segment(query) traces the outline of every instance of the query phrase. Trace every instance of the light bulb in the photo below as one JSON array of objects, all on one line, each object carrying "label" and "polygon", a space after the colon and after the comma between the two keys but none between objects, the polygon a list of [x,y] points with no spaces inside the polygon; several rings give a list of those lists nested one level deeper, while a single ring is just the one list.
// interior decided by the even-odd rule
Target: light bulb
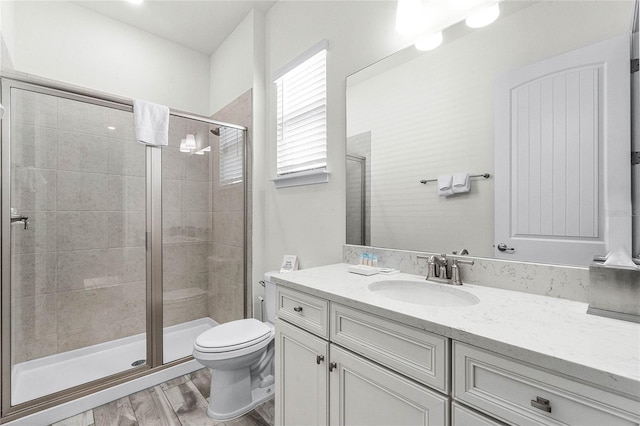
[{"label": "light bulb", "polygon": [[499,17],[500,11],[498,2],[490,6],[479,10],[465,19],[465,21],[467,26],[471,28],[480,28],[488,25],[495,21]]},{"label": "light bulb", "polygon": [[443,36],[441,31],[436,33],[425,36],[418,37],[415,42],[415,46],[417,50],[423,51],[427,51],[432,50],[440,46],[443,40]]}]

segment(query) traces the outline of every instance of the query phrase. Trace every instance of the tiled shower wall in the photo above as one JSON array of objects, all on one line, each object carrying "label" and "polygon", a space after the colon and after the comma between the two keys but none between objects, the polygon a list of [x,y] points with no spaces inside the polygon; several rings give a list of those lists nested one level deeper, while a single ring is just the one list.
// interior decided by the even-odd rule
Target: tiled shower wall
[{"label": "tiled shower wall", "polygon": [[195,135],[198,149],[208,146],[213,140],[207,123],[171,116],[169,130],[169,146],[163,148],[162,155],[163,244],[163,295],[164,303],[163,322],[165,327],[209,316],[207,310],[207,298],[210,271],[208,264],[211,248],[211,222],[212,218],[211,173],[210,153],[199,155],[179,152],[180,141],[189,133]]},{"label": "tiled shower wall", "polygon": [[[220,323],[244,318],[244,286],[244,182],[221,186],[219,176],[219,137],[210,132],[217,127],[186,119],[171,117],[168,147],[163,149],[163,256],[164,290],[164,327],[205,317],[209,317]],[[247,92],[212,117],[217,120],[247,126],[251,120],[251,92]],[[211,150],[202,156],[179,152],[180,141],[188,132],[195,135],[198,149],[211,145]]]},{"label": "tiled shower wall", "polygon": [[[29,218],[29,229],[25,231],[20,223],[12,226],[12,290],[13,364],[145,332],[145,259],[145,147],[135,142],[132,113],[110,108],[14,89],[11,112],[12,174],[12,206]],[[243,317],[244,281],[243,183],[219,186],[218,138],[209,132],[215,126],[171,116],[169,146],[162,149],[164,327],[209,316],[220,323]],[[247,93],[214,116],[219,120],[247,125],[251,120],[251,92]],[[179,152],[180,141],[188,133],[194,134],[199,148],[211,145],[212,151],[199,156]]]},{"label": "tiled shower wall", "polygon": [[[245,286],[243,273],[244,263],[244,235],[243,228],[245,204],[243,182],[227,185],[220,185],[219,174],[218,137],[212,147],[212,154],[213,237],[212,248],[208,311],[209,316],[220,323],[244,318],[244,290]],[[211,117],[220,121],[246,126],[247,130],[248,157],[246,171],[252,170],[251,158],[252,93],[250,89]],[[248,247],[251,248],[251,216],[247,222]],[[248,199],[251,200],[251,175],[242,177],[248,184]],[[248,306],[251,306],[251,294],[248,293]],[[247,265],[251,264],[251,255],[249,251]],[[251,271],[247,270],[247,276],[251,277]],[[249,293],[252,286],[247,286]],[[246,206],[250,213],[250,206]]]},{"label": "tiled shower wall", "polygon": [[13,362],[16,363],[140,333],[145,329],[145,147],[135,142],[132,113],[27,91],[13,89],[11,109],[12,171],[12,207],[29,218],[29,229],[25,230],[20,223],[12,225],[12,290]]}]

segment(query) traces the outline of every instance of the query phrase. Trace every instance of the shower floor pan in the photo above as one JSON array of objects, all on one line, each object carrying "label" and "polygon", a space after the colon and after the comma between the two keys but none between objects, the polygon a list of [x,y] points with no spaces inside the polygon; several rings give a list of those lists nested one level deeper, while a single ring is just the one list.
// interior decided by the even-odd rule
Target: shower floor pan
[{"label": "shower floor pan", "polygon": [[[20,363],[15,365],[12,370],[12,383],[11,404],[15,405],[82,384],[133,368],[132,364],[146,358],[146,342],[145,333],[83,348]],[[194,341],[199,334],[216,325],[215,321],[209,317],[196,320],[164,328],[163,338],[164,340],[163,359],[165,363],[191,355]]]}]

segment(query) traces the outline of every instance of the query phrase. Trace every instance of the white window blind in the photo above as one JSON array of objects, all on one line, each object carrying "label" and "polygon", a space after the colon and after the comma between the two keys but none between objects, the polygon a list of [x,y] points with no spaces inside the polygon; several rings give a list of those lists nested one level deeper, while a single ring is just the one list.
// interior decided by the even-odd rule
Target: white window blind
[{"label": "white window blind", "polygon": [[219,175],[220,185],[227,185],[242,182],[243,174],[242,164],[243,156],[243,132],[237,129],[225,127],[220,127],[219,144]]},{"label": "white window blind", "polygon": [[327,44],[324,42],[311,49],[316,52],[306,52],[304,60],[298,59],[300,63],[273,79],[277,87],[277,175],[280,176],[298,172],[326,169],[326,62]]}]

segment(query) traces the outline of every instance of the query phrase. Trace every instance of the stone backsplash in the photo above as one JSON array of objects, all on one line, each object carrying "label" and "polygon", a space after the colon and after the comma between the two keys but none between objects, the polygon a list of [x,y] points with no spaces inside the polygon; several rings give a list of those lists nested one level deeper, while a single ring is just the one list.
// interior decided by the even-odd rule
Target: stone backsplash
[{"label": "stone backsplash", "polygon": [[[589,302],[589,268],[520,262],[483,258],[475,258],[471,256],[463,256],[475,260],[474,265],[460,265],[461,276],[463,283],[480,285],[584,302]],[[357,264],[362,253],[371,253],[377,256],[379,266],[397,268],[402,272],[420,275],[426,274],[427,268],[427,259],[418,259],[417,255],[426,256],[439,253],[422,252],[390,249],[353,245],[343,245],[343,262],[351,264]]]}]

